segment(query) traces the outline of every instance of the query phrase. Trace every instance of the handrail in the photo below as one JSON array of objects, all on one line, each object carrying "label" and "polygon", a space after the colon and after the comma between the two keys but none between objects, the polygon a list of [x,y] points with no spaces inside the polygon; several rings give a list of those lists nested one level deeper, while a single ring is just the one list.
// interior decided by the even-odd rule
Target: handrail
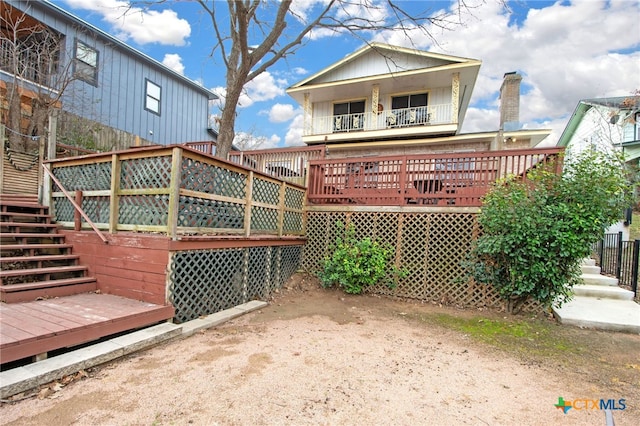
[{"label": "handrail", "polygon": [[101,240],[106,244],[110,243],[107,238],[106,238],[84,211],[75,201],[66,190],[59,181],[49,169],[43,163],[43,168],[49,176],[61,190],[74,207],[82,216],[91,227],[98,235]]}]

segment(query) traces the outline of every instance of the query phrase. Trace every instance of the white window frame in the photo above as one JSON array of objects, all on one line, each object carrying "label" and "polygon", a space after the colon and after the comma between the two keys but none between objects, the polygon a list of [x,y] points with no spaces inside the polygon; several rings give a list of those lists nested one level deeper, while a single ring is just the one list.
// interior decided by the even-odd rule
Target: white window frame
[{"label": "white window frame", "polygon": [[75,41],[74,60],[75,58],[74,67],[74,75],[81,80],[93,85],[97,87],[98,79],[99,51],[81,40],[76,39]]},{"label": "white window frame", "polygon": [[162,87],[148,79],[145,79],[145,110],[146,110],[157,115],[161,115],[161,99]]}]

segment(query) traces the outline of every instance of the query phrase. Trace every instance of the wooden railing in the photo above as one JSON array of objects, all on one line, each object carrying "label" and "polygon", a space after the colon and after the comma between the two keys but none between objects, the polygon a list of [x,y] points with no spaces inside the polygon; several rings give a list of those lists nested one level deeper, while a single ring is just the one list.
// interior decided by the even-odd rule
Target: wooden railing
[{"label": "wooden railing", "polygon": [[137,231],[163,233],[175,239],[180,235],[196,234],[255,235],[303,235],[303,216],[304,188],[199,152],[181,145],[149,147],[49,161],[47,166],[55,178],[51,194],[51,206],[57,222],[66,227],[75,227],[75,207],[62,190],[78,192],[78,206],[98,229],[105,229],[112,233],[119,231]]},{"label": "wooden railing", "polygon": [[310,162],[309,181],[307,192],[308,201],[313,204],[346,204],[402,206],[415,204],[445,206],[480,206],[482,197],[487,193],[492,183],[501,178],[513,175],[526,178],[527,170],[546,163],[555,173],[561,173],[561,148],[546,149],[514,150],[495,152],[475,152],[400,156],[368,157],[328,160],[314,160]]},{"label": "wooden railing", "polygon": [[309,160],[324,159],[326,148],[323,144],[319,146],[282,148],[259,150],[241,151],[229,152],[229,160],[232,162],[289,182],[304,186],[307,184],[307,175]]}]

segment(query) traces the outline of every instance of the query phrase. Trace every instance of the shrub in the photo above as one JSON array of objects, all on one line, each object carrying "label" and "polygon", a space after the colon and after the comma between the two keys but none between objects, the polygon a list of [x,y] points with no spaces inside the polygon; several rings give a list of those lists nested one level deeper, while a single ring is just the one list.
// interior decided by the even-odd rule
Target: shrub
[{"label": "shrub", "polygon": [[390,262],[393,251],[392,247],[374,240],[369,237],[359,240],[355,238],[355,230],[352,224],[346,227],[338,221],[337,225],[341,230],[345,237],[337,237],[331,256],[323,260],[323,269],[317,274],[325,288],[337,285],[349,294],[361,294],[366,287],[385,282],[391,288],[395,286],[393,277],[404,275]]},{"label": "shrub", "polygon": [[581,260],[591,254],[591,245],[601,239],[606,228],[617,221],[630,202],[627,185],[621,159],[616,155],[593,151],[586,151],[567,162],[561,177],[541,166],[528,173],[526,181],[514,178],[497,183],[484,199],[479,219],[483,234],[476,240],[468,266],[470,275],[478,282],[494,285],[501,297],[507,301],[507,311],[515,313],[528,298],[533,298],[545,306],[560,305],[570,299],[573,285],[579,282]]}]

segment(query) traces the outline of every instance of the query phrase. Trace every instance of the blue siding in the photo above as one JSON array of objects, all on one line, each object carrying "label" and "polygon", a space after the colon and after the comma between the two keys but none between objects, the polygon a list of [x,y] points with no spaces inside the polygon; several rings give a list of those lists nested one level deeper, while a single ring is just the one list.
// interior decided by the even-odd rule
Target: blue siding
[{"label": "blue siding", "polygon": [[[84,28],[79,27],[79,21],[45,3],[8,0],[10,4],[65,35],[65,44],[63,60],[67,62],[73,59],[76,38],[99,51],[98,78],[97,87],[80,80],[73,81],[62,96],[63,108],[69,112],[163,145],[195,141],[213,140],[207,131],[210,93],[192,82],[187,81],[159,63],[124,46],[118,41],[86,24]],[[161,87],[161,97],[160,116],[145,110],[145,78]]]}]

